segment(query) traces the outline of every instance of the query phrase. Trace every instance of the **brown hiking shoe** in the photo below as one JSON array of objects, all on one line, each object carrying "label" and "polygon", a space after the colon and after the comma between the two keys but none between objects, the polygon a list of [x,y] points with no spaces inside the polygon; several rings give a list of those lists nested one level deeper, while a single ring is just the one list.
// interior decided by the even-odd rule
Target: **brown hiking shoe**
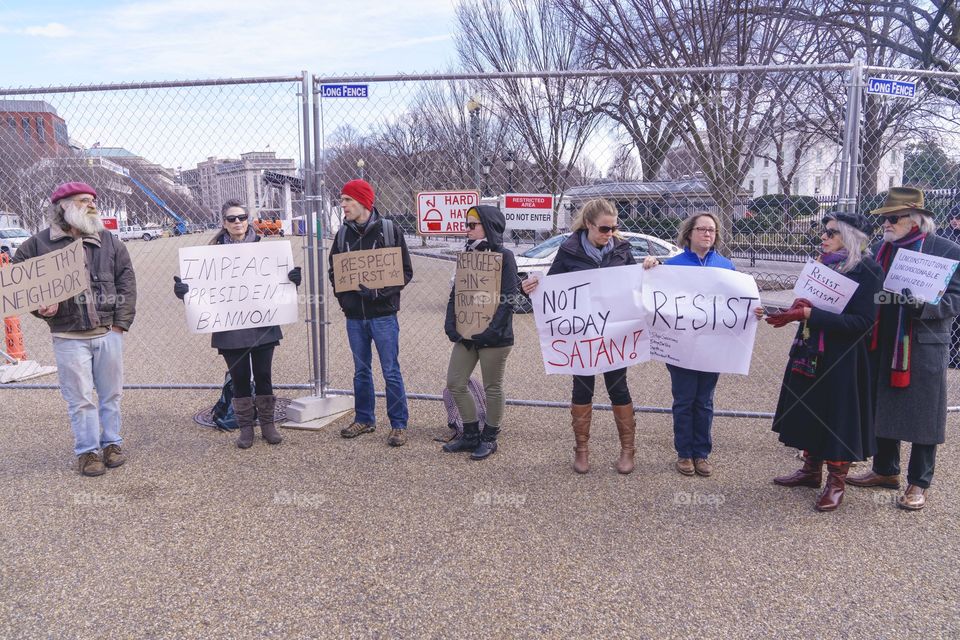
[{"label": "brown hiking shoe", "polygon": [[102,456],[104,465],[108,468],[115,468],[122,465],[127,461],[121,450],[120,445],[114,444],[106,446],[103,450]]},{"label": "brown hiking shoe", "polygon": [[391,430],[387,442],[390,446],[397,447],[404,445],[407,442],[406,429],[397,429],[395,428]]},{"label": "brown hiking shoe", "polygon": [[713,472],[713,467],[707,458],[696,458],[694,461],[694,466],[696,474],[705,477],[711,476]]},{"label": "brown hiking shoe", "polygon": [[695,471],[695,467],[692,458],[678,458],[678,459],[675,465],[676,470],[683,475],[688,476],[694,475]]},{"label": "brown hiking shoe", "polygon": [[340,430],[340,435],[345,438],[354,438],[362,434],[374,432],[376,427],[375,424],[366,424],[357,422],[353,422],[348,426]]},{"label": "brown hiking shoe", "polygon": [[88,452],[78,456],[78,470],[81,475],[92,477],[103,475],[106,469],[99,455],[95,452]]}]

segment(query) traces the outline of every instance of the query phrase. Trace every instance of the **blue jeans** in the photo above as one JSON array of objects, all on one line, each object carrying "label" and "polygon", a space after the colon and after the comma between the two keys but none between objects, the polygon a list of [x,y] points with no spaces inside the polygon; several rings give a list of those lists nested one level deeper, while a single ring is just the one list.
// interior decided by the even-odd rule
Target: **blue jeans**
[{"label": "blue jeans", "polygon": [[[120,406],[123,384],[122,335],[112,330],[105,335],[90,339],[72,339],[53,337],[53,345],[61,393],[67,403],[70,422],[75,441],[74,451],[76,455],[99,450],[109,444],[122,444]],[[94,388],[98,397],[95,403]]]},{"label": "blue jeans", "polygon": [[356,422],[375,425],[375,394],[373,382],[371,342],[375,344],[386,386],[387,412],[392,428],[405,429],[408,421],[408,411],[405,390],[398,359],[399,353],[399,326],[397,318],[395,314],[366,320],[347,319],[347,333],[354,361],[354,386]]},{"label": "blue jeans", "polygon": [[713,396],[719,377],[719,373],[702,372],[687,369],[667,364],[671,376],[673,403],[674,444],[679,458],[707,458],[712,450],[712,441],[711,430],[713,414]]}]

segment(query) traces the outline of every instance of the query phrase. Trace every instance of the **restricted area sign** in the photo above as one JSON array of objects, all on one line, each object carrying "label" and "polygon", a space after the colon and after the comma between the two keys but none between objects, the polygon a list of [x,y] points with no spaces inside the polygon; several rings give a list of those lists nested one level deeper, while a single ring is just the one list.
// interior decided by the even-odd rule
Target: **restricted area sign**
[{"label": "restricted area sign", "polygon": [[440,191],[438,192],[421,192],[417,194],[418,234],[423,235],[465,235],[467,231],[466,224],[466,214],[470,207],[479,205],[480,199],[478,191]]},{"label": "restricted area sign", "polygon": [[506,229],[519,230],[551,231],[553,222],[554,197],[549,194],[505,194],[503,212],[506,217]]}]

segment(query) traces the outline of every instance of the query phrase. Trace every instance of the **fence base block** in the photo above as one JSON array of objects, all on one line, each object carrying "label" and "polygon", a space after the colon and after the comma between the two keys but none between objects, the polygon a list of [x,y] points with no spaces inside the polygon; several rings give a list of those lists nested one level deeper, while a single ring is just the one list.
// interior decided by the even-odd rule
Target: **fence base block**
[{"label": "fence base block", "polygon": [[281,426],[288,428],[311,430],[317,430],[329,424],[354,408],[354,400],[352,396],[329,396],[325,397],[313,396],[308,396],[294,399],[286,409],[287,421]]}]

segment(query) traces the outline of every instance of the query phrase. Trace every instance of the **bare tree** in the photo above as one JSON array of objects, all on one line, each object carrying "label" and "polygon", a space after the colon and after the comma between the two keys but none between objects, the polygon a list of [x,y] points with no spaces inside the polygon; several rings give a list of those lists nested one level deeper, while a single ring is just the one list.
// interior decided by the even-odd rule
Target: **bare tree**
[{"label": "bare tree", "polygon": [[607,173],[607,178],[614,181],[621,182],[636,181],[641,179],[641,174],[639,165],[632,151],[633,144],[619,146]]}]

